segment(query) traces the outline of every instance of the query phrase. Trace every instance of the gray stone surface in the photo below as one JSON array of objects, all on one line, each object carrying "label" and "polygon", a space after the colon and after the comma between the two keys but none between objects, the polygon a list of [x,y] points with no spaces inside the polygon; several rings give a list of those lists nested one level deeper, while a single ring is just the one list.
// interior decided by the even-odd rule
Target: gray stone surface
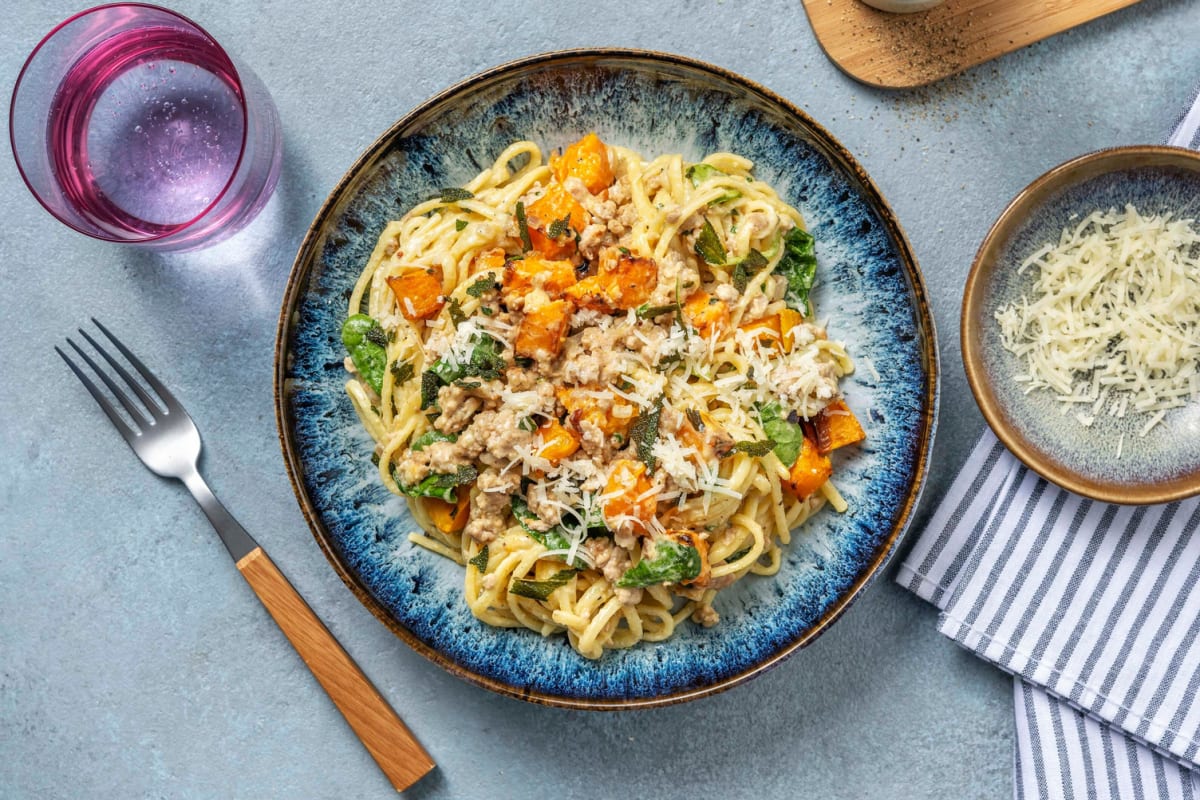
[{"label": "gray stone surface", "polygon": [[[369,615],[337,578],[309,534],[283,471],[273,415],[271,377],[276,314],[290,262],[323,197],[363,147],[414,104],[476,71],[529,53],[572,46],[628,45],[683,53],[739,72],[800,104],[856,153],[893,204],[923,265],[942,340],[944,404],[921,522],[983,426],[961,371],[957,334],[961,288],[974,251],[994,216],[1026,182],[1061,160],[1103,146],[1160,140],[1200,79],[1200,7],[1186,0],[1152,0],[922,90],[892,93],[859,85],[838,72],[821,54],[798,0],[745,3],[378,3],[320,0],[250,3],[180,0],[174,4],[248,61],[274,93],[285,128],[285,166],[279,190],[264,215],[240,236],[212,250],[164,257],[84,239],[53,221],[25,191],[10,158],[1,158],[0,285],[0,711],[0,797],[13,798],[134,797],[388,797],[387,783],[239,577],[199,511],[180,487],[152,477],[126,448],[50,349],[91,314],[111,324],[176,389],[205,434],[207,475],[218,494],[266,548],[431,751],[441,768],[408,794],[413,797],[622,796],[653,797],[993,798],[1011,795],[1011,689],[1007,678],[935,633],[935,612],[885,579],[877,581],[846,617],[811,647],[750,684],[692,704],[636,713],[588,714],[536,707],[475,689],[417,656]],[[84,4],[26,1],[10,9],[0,30],[0,74],[10,89],[26,52],[45,31]]]}]

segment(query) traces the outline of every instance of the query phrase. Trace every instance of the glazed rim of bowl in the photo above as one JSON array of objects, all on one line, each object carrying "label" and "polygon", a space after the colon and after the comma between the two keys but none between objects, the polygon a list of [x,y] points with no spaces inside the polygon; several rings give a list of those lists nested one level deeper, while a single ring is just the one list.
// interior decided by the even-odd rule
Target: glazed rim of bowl
[{"label": "glazed rim of bowl", "polygon": [[1001,403],[988,376],[984,361],[983,340],[995,328],[991,309],[983,308],[987,280],[994,272],[999,254],[1010,238],[1044,201],[1063,190],[1110,172],[1150,167],[1183,167],[1200,175],[1200,152],[1164,145],[1138,145],[1104,149],[1079,156],[1051,169],[1030,183],[1003,210],[980,245],[966,282],[960,322],[962,359],[970,388],[987,423],[1006,448],[1038,475],[1078,495],[1105,502],[1129,505],[1169,503],[1200,493],[1200,474],[1192,473],[1156,483],[1119,483],[1090,477],[1070,469],[1027,439]]},{"label": "glazed rim of bowl", "polygon": [[[939,401],[939,362],[934,321],[928,305],[924,280],[906,234],[877,186],[846,148],[823,127],[796,106],[770,90],[731,71],[698,60],[664,52],[622,48],[586,48],[551,51],[509,61],[469,77],[418,104],[369,145],[333,187],[307,231],[289,275],[277,327],[273,388],[277,426],[287,474],[302,512],[317,543],[341,580],[373,615],[408,646],[457,677],[502,695],[544,705],[583,710],[620,710],[666,706],[722,692],[763,673],[813,641],[844,613],[889,560],[912,519],[924,486],[933,440]],[[656,697],[604,699],[567,697],[514,686],[467,669],[422,641],[388,612],[340,560],[334,542],[303,485],[303,468],[290,424],[290,404],[285,388],[290,354],[288,344],[293,318],[308,281],[310,265],[320,256],[319,247],[326,227],[347,198],[342,196],[361,174],[409,126],[454,97],[520,69],[566,62],[605,59],[643,60],[677,66],[711,75],[761,98],[796,118],[819,146],[857,180],[896,249],[898,258],[911,286],[919,329],[927,333],[922,343],[927,369],[924,391],[927,401],[918,431],[913,481],[888,535],[881,542],[868,565],[810,628],[761,662],[723,680]]]}]

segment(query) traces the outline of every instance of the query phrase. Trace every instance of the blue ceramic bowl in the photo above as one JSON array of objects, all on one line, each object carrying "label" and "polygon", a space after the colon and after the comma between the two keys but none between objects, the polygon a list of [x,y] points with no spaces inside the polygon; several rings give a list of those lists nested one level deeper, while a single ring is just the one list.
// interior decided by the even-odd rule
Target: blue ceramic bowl
[{"label": "blue ceramic bowl", "polygon": [[1030,294],[1036,270],[1018,274],[1019,265],[1043,244],[1057,241],[1062,231],[1095,211],[1134,205],[1144,216],[1167,212],[1176,217],[1200,217],[1200,153],[1179,148],[1156,146],[1131,146],[1100,151],[1075,158],[1042,175],[1022,191],[1001,214],[980,247],[965,288],[961,330],[963,359],[969,383],[987,422],[1007,448],[1038,474],[1071,491],[1094,499],[1123,504],[1147,504],[1174,501],[1200,492],[1200,408],[1194,404],[1169,411],[1162,423],[1142,437],[1146,416],[1130,414],[1122,419],[1099,414],[1091,427],[1084,428],[1070,413],[1064,416],[1054,395],[1047,391],[1026,392],[1011,376],[1028,370],[1024,363],[1002,346],[995,310]]},{"label": "blue ceramic bowl", "polygon": [[[338,573],[368,608],[406,643],[452,672],[489,689],[524,699],[575,708],[641,707],[676,702],[719,691],[754,676],[814,639],[840,615],[892,554],[917,503],[932,439],[937,399],[937,350],[922,279],[904,234],[874,184],[836,139],[790,103],[737,75],[677,56],[619,50],[586,50],[537,55],[476,76],[430,100],[399,121],[366,151],[329,196],[300,249],[284,300],[277,342],[276,401],[283,451],[295,491],[315,536]],[[733,151],[754,160],[757,174],[802,211],[816,240],[820,267],[815,301],[832,337],[844,340],[860,368],[843,386],[869,433],[866,444],[836,457],[835,480],[851,506],[845,515],[823,510],[796,538],[777,577],[749,577],[719,595],[720,624],[708,630],[688,623],[669,641],[608,653],[598,661],[583,659],[562,638],[488,627],[471,616],[462,597],[463,569],[406,541],[414,526],[403,501],[382,488],[369,458],[372,448],[344,393],[343,350],[338,337],[347,295],[386,222],[438,189],[467,182],[514,140],[529,138],[551,150],[590,132],[650,156],[676,151],[693,161],[713,151]]]}]

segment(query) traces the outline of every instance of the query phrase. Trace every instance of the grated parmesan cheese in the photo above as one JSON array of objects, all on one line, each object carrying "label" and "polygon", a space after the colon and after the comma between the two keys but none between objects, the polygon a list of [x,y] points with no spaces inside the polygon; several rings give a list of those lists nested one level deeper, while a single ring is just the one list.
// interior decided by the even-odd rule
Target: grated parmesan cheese
[{"label": "grated parmesan cheese", "polygon": [[1123,418],[1128,411],[1151,415],[1139,433],[1145,437],[1164,417],[1167,410],[1200,399],[1197,367],[1200,362],[1200,235],[1191,219],[1172,219],[1170,215],[1143,216],[1130,204],[1122,211],[1096,211],[1063,232],[1057,243],[1041,247],[1021,264],[1019,274],[1036,267],[1037,275],[1030,294],[995,311],[1003,346],[1023,360],[1027,371],[1012,376],[1027,392],[1043,389],[1053,392],[1064,408],[1076,404],[1088,404],[1092,413],[1076,413],[1079,423],[1091,426],[1097,413]]}]

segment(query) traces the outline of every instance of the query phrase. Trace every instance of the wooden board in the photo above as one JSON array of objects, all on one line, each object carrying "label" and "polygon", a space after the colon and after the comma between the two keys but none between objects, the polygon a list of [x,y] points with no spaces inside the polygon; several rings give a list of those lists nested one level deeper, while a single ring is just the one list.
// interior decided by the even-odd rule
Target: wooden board
[{"label": "wooden board", "polygon": [[949,0],[928,11],[905,14],[881,12],[858,0],[802,0],[818,40],[830,59],[850,76],[865,83],[886,88],[907,88],[924,85],[1138,2],[1134,0]]}]

